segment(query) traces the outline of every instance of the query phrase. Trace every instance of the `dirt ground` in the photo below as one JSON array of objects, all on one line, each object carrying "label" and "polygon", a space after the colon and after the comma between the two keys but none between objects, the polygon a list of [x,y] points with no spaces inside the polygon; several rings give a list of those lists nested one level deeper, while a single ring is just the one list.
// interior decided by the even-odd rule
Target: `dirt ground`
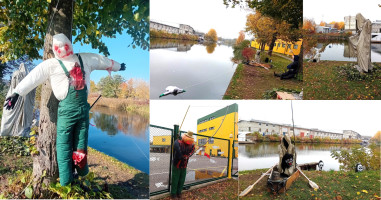
[{"label": "dirt ground", "polygon": [[99,152],[89,149],[89,155],[88,162],[90,170],[94,172],[97,176],[99,178],[107,182],[110,192],[114,198],[138,198],[140,199],[149,198],[148,175],[133,168],[129,167],[113,158]]},{"label": "dirt ground", "polygon": [[[195,199],[199,200],[214,199],[224,200],[237,199],[238,191],[238,181],[234,179],[228,179],[228,180],[209,185],[205,187],[189,191],[183,190],[182,194],[181,199]],[[172,199],[169,197],[165,197],[167,198],[163,198],[163,200],[168,200]]]}]

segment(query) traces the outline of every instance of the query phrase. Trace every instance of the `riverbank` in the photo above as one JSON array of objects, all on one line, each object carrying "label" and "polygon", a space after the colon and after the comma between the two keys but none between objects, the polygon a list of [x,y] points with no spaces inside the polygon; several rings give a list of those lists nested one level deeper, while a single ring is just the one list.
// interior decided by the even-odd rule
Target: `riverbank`
[{"label": "riverbank", "polygon": [[[332,139],[328,137],[312,137],[314,138],[295,136],[296,137],[291,136],[292,141],[296,142],[297,143],[301,143],[328,144],[359,144],[363,141],[362,140],[352,139]],[[247,136],[247,139],[257,143],[262,142],[280,142],[281,137],[277,135],[268,135],[262,136],[260,133],[256,132]]]},{"label": "riverbank", "polygon": [[[132,112],[140,114],[149,117],[149,100],[141,100],[123,99],[113,98],[101,97],[94,106],[100,107],[104,107],[126,112]],[[91,106],[92,105],[98,97],[98,95],[93,95],[93,94],[88,96],[88,102]]]},{"label": "riverbank", "polygon": [[150,30],[150,37],[153,38],[158,38],[173,39],[184,40],[188,40],[197,41],[198,40],[198,36],[189,34],[181,34],[169,33],[164,31]]},{"label": "riverbank", "polygon": [[313,100],[323,99],[328,100],[332,99],[339,100],[368,99],[367,100],[381,99],[381,63],[374,63],[376,66],[374,72],[367,74],[360,74],[357,70],[350,66],[354,62],[330,61],[322,61],[317,63],[309,62],[305,62],[304,66],[304,99]]},{"label": "riverbank", "polygon": [[309,34],[304,36],[305,39],[309,39],[312,38],[320,40],[346,40],[353,35],[349,32],[347,33],[321,33]]},{"label": "riverbank", "polygon": [[[360,173],[356,173],[354,170],[350,172],[336,171],[303,171],[306,175],[309,178],[317,184],[321,188],[315,191],[309,185],[307,180],[301,175],[292,185],[287,192],[279,195],[274,195],[267,190],[267,180],[268,176],[264,177],[254,188],[249,194],[241,199],[323,199],[378,199],[380,195],[380,174],[378,170],[372,171],[364,171]],[[256,169],[258,170],[240,171],[239,174],[239,193],[252,184],[268,169]]]},{"label": "riverbank", "polygon": [[[90,172],[86,179],[93,188],[98,188],[98,193],[101,194],[103,198],[107,198],[107,193],[113,198],[148,198],[149,189],[148,184],[148,175],[134,168],[111,157],[89,147],[88,161]],[[0,137],[1,143],[6,142],[2,146],[0,157],[0,181],[0,198],[6,198],[10,199],[15,198],[27,198],[26,194],[23,191],[27,186],[31,179],[33,168],[33,162],[29,152],[28,142],[28,138],[12,138],[12,143],[9,141],[4,141],[5,137]],[[61,195],[67,194],[67,198],[75,196],[76,190],[73,185],[70,190],[73,192],[65,193],[61,191]],[[55,192],[51,192],[49,198],[64,198]],[[82,194],[78,194],[85,197],[85,192],[81,189]],[[61,190],[70,188],[61,187],[57,189]],[[95,198],[96,194],[92,196],[87,197],[89,198]],[[9,143],[13,145],[5,145]]]},{"label": "riverbank", "polygon": [[[283,73],[286,69],[287,65],[291,63],[291,61],[273,53],[273,57],[269,57],[272,61],[271,66],[272,64],[273,68],[269,70],[265,69],[261,67],[256,67],[243,64],[242,63],[238,65],[234,74],[225,93],[223,99],[262,99],[267,98],[267,92],[275,90],[286,90],[301,91],[303,84],[303,82],[296,79],[280,80],[280,78],[274,76],[274,72],[277,73]],[[268,57],[267,54],[263,56]]]}]

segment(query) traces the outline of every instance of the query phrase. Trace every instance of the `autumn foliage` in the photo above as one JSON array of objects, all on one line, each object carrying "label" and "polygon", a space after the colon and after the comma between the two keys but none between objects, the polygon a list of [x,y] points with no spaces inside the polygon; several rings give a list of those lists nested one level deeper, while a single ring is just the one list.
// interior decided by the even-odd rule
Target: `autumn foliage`
[{"label": "autumn foliage", "polygon": [[304,30],[308,33],[314,33],[316,32],[315,27],[316,26],[315,22],[311,19],[309,19],[305,18],[304,20],[303,18],[303,30]]},{"label": "autumn foliage", "polygon": [[239,35],[236,41],[236,45],[241,43],[245,38],[244,30],[243,32],[242,29],[239,33]]},{"label": "autumn foliage", "polygon": [[242,52],[242,56],[247,60],[245,61],[250,61],[252,59],[256,52],[255,50],[249,47],[245,47],[247,48],[244,48]]},{"label": "autumn foliage", "polygon": [[215,42],[217,42],[218,39],[216,30],[214,29],[210,29],[208,33],[206,33],[204,37],[206,39],[204,40]]}]

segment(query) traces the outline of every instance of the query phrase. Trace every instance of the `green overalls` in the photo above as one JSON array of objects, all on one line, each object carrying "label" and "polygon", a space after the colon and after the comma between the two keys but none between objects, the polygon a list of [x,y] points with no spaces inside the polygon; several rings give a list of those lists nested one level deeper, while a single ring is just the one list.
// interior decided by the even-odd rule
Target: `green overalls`
[{"label": "green overalls", "polygon": [[[89,171],[87,163],[82,169],[75,165],[72,158],[73,151],[81,150],[87,153],[88,134],[89,124],[89,110],[90,106],[87,101],[87,86],[80,90],[75,90],[73,86],[69,84],[68,94],[65,99],[59,102],[57,125],[57,139],[56,143],[57,153],[57,158],[59,171],[60,183],[63,186],[70,184],[73,180],[73,169],[75,168],[80,176],[86,175]],[[58,60],[62,68],[70,80],[70,75],[62,61]],[[85,77],[82,60],[80,56],[78,55],[80,62],[81,70],[83,74],[83,81]]]}]

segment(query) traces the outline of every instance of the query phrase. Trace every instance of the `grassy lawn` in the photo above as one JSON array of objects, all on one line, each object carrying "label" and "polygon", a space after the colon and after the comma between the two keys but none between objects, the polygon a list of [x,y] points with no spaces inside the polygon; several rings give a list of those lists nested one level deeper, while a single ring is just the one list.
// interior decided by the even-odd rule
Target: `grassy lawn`
[{"label": "grassy lawn", "polygon": [[[264,177],[254,188],[249,194],[241,199],[312,199],[376,199],[381,196],[380,191],[381,182],[380,181],[380,171],[364,171],[360,173],[336,171],[304,171],[307,177],[319,185],[320,189],[316,190],[311,189],[306,179],[301,175],[292,185],[288,191],[279,195],[274,195],[268,191],[266,185],[267,177]],[[260,170],[240,171],[239,182],[239,190],[240,192],[253,183],[260,177],[262,173],[266,172],[269,169],[258,169]]]},{"label": "grassy lawn", "polygon": [[[200,199],[198,200],[215,199],[224,200],[237,199],[238,193],[238,181],[233,179],[228,179],[228,180],[209,185],[205,187],[189,191],[183,190],[182,195],[182,199]],[[166,196],[165,200],[169,200],[171,198]]]},{"label": "grassy lawn", "polygon": [[381,99],[381,64],[377,62],[377,70],[371,74],[362,75],[367,79],[363,80],[359,79],[354,79],[347,75],[342,73],[340,73],[339,66],[343,66],[350,63],[349,62],[333,61],[323,61],[316,63],[305,62],[304,67],[304,99],[318,99],[322,100],[333,99],[338,100],[367,99],[371,100],[376,99]]},{"label": "grassy lawn", "polygon": [[[269,70],[259,67],[255,67],[242,64],[239,64],[224,95],[223,99],[263,99],[266,91],[272,90],[276,88],[280,89],[281,88],[294,90],[301,91],[304,82],[295,79],[285,80],[280,80],[279,77],[274,77],[273,72],[280,73],[285,72],[287,65],[291,63],[291,61],[275,54],[270,58],[272,61],[273,68]],[[267,54],[260,58],[264,60]]]},{"label": "grassy lawn", "polygon": [[[101,187],[101,190],[111,194],[112,198],[148,198],[149,188],[148,183],[149,179],[148,175],[130,166],[89,147],[88,160],[90,171],[94,178],[91,178],[91,181],[87,182],[93,188]],[[28,147],[23,144],[27,144],[27,139],[23,138],[8,140],[4,140],[4,137],[0,137],[0,144],[2,144],[0,150],[0,199],[5,198],[13,199],[26,198],[24,190],[31,181],[33,166],[32,158],[28,153]],[[62,193],[60,197],[57,193],[52,192],[48,198],[62,198]],[[71,186],[71,190],[74,191],[75,186]],[[67,198],[75,194],[69,193]],[[62,186],[61,190],[68,189],[63,187]],[[82,190],[83,196],[85,196],[85,192]]]}]

